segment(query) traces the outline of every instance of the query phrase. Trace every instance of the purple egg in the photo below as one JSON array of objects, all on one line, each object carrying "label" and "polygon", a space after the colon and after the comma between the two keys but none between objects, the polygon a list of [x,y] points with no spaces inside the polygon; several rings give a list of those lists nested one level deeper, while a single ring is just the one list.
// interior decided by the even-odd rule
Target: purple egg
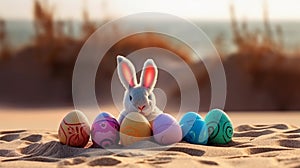
[{"label": "purple egg", "polygon": [[91,136],[93,143],[95,147],[107,148],[113,145],[114,145],[118,144],[119,140],[119,134],[120,126],[117,120],[111,114],[104,112],[102,112],[97,116],[92,125],[91,132]]},{"label": "purple egg", "polygon": [[178,123],[175,118],[168,114],[164,113],[162,114],[161,114],[155,118],[152,125],[153,135],[156,142],[163,145],[170,145],[178,142],[181,141],[182,137],[182,133],[180,125]]}]

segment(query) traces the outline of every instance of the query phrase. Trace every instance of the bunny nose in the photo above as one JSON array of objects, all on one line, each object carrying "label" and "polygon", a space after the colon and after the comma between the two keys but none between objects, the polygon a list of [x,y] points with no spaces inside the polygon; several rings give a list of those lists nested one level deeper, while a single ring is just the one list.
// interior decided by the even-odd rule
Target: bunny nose
[{"label": "bunny nose", "polygon": [[138,106],[138,109],[142,111],[145,107],[145,105],[141,106]]}]

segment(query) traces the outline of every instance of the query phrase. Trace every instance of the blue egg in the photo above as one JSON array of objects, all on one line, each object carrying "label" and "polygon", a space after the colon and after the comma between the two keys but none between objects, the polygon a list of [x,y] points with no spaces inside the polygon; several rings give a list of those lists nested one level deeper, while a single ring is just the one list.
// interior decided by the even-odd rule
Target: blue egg
[{"label": "blue egg", "polygon": [[205,122],[200,115],[194,112],[188,112],[182,117],[179,123],[181,127],[183,136],[183,140],[190,143],[197,144],[207,144],[208,138],[208,130]]}]

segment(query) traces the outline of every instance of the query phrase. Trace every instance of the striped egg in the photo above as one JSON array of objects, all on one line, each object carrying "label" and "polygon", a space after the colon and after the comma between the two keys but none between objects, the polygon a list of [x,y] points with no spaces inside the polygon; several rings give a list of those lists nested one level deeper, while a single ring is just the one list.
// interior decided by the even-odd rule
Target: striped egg
[{"label": "striped egg", "polygon": [[184,141],[195,144],[207,144],[208,138],[208,130],[205,122],[200,115],[194,112],[188,112],[182,117],[180,121],[180,125],[182,130],[183,138]]},{"label": "striped egg", "polygon": [[182,133],[180,125],[178,123],[175,118],[168,114],[164,113],[162,113],[154,119],[152,126],[153,131],[153,135],[156,142],[162,145],[170,145],[178,142],[181,141],[182,137]]},{"label": "striped egg", "polygon": [[121,144],[126,146],[131,145],[137,142],[146,140],[150,140],[150,139],[152,132],[150,124],[148,120],[141,114],[137,112],[132,112],[128,114],[127,114],[123,120],[120,127],[120,138]]}]

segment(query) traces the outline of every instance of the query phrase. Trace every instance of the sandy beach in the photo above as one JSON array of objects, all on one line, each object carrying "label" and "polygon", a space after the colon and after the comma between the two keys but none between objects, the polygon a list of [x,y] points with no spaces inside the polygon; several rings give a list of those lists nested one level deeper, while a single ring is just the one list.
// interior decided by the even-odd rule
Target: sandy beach
[{"label": "sandy beach", "polygon": [[[0,113],[1,119],[0,146],[0,167],[84,167],[105,166],[128,167],[236,167],[300,167],[300,130],[299,113],[295,112],[227,112],[234,123],[235,130],[233,141],[226,145],[218,146],[214,146],[196,145],[183,142],[178,143],[172,146],[162,147],[155,146],[155,149],[151,144],[140,142],[129,148],[124,148],[113,150],[107,150],[96,148],[91,148],[91,141],[86,148],[76,148],[60,144],[57,137],[57,127],[61,119],[70,109],[66,108],[62,109],[44,109],[23,111],[21,112],[17,109],[2,109]],[[138,149],[142,146],[147,149]],[[205,112],[200,114],[204,116]]]}]

